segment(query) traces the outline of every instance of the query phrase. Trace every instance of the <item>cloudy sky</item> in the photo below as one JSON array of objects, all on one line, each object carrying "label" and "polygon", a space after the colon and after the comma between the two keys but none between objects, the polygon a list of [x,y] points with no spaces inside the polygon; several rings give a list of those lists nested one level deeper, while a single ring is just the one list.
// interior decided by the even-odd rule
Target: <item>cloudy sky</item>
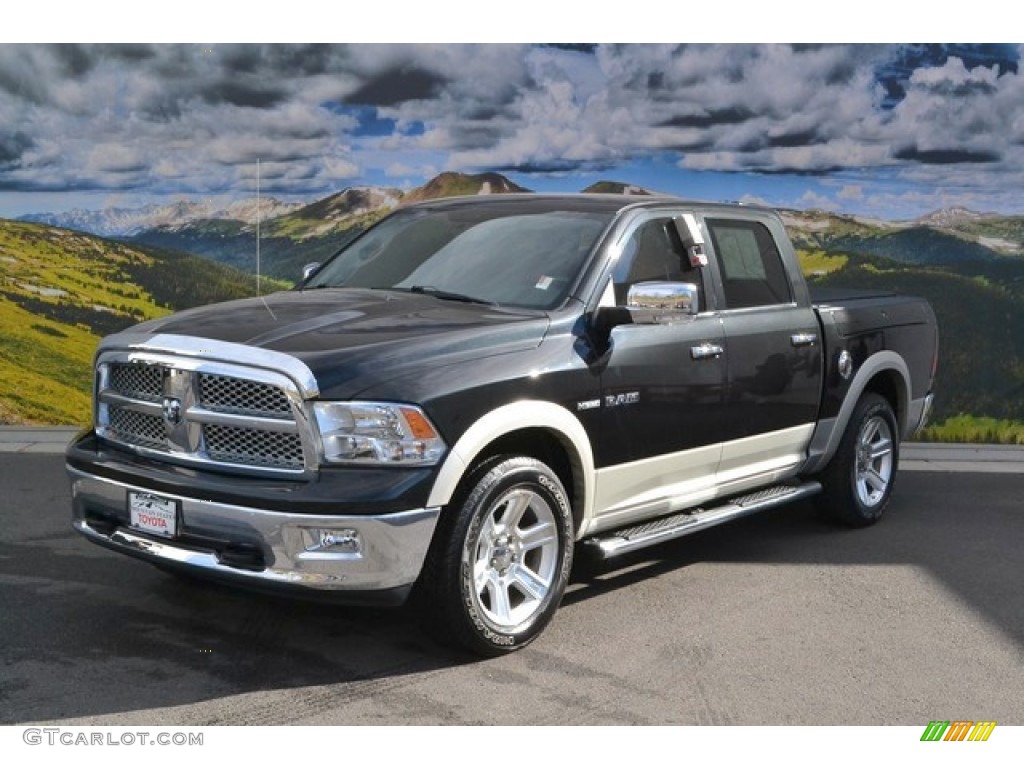
[{"label": "cloudy sky", "polygon": [[960,205],[977,210],[1024,213],[1024,77],[1018,70],[1022,47],[999,45],[763,45],[602,45],[598,46],[442,45],[0,45],[0,49],[0,216],[187,199],[224,201],[253,194],[258,158],[263,192],[284,199],[313,199],[352,185],[415,186],[443,170],[498,170],[532,190],[576,190],[600,179],[621,180],[690,198],[759,201],[781,206],[832,209],[906,219],[940,207]]}]

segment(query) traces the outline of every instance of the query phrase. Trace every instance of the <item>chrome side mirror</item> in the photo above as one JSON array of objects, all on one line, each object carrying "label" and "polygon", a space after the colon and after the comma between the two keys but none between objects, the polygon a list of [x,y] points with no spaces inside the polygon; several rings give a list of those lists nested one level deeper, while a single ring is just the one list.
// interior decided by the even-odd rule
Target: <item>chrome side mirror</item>
[{"label": "chrome side mirror", "polygon": [[627,294],[627,308],[631,310],[661,310],[660,315],[668,313],[690,315],[696,315],[699,311],[699,290],[696,284],[673,282],[641,282],[630,287]]},{"label": "chrome side mirror", "polygon": [[312,262],[306,264],[302,269],[302,279],[305,280],[309,279],[321,266],[321,262]]},{"label": "chrome side mirror", "polygon": [[630,287],[627,293],[626,306],[605,304],[598,307],[591,321],[597,339],[596,344],[601,347],[606,345],[610,332],[619,325],[646,325],[667,324],[695,316],[699,313],[699,287],[691,283],[653,281],[637,283]]}]

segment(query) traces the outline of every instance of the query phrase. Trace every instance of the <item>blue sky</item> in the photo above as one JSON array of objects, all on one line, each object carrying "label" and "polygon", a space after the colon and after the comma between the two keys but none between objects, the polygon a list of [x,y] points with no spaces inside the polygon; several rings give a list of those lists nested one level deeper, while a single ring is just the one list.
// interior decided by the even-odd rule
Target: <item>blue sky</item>
[{"label": "blue sky", "polygon": [[0,216],[192,199],[225,202],[254,194],[256,159],[260,160],[262,192],[286,200],[313,200],[352,185],[417,186],[441,171],[499,171],[525,187],[541,191],[576,191],[600,179],[619,180],[686,197],[717,200],[745,200],[798,208],[820,208],[898,219],[949,206],[1024,214],[1024,74],[1018,71],[1021,49],[1010,45],[565,45],[246,45],[0,45]]}]

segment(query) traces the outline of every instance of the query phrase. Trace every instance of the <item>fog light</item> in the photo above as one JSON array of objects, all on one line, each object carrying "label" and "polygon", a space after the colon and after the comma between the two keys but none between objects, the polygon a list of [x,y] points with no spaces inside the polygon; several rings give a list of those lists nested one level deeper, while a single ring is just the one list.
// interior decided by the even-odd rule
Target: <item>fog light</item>
[{"label": "fog light", "polygon": [[346,554],[359,554],[361,550],[361,539],[358,531],[351,528],[333,529],[313,528],[303,530],[304,547],[307,552]]}]

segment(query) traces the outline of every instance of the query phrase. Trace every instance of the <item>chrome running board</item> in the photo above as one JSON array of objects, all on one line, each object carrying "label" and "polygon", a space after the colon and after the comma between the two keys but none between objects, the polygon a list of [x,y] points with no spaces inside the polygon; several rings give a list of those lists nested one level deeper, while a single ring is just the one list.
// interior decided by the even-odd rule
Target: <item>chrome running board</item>
[{"label": "chrome running board", "polygon": [[815,480],[798,485],[783,485],[771,487],[749,494],[726,500],[722,505],[706,509],[700,507],[638,525],[597,535],[583,540],[582,544],[584,551],[599,560],[603,560],[684,536],[732,520],[815,495],[821,491],[821,484]]}]

